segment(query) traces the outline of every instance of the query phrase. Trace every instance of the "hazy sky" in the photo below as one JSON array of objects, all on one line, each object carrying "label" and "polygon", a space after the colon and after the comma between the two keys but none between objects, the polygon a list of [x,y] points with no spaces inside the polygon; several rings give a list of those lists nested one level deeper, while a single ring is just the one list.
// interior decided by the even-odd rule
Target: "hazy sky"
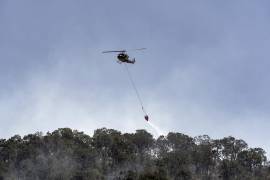
[{"label": "hazy sky", "polygon": [[133,132],[137,129],[145,129],[154,134],[155,132],[144,120],[138,101],[128,79],[123,65],[116,64],[114,54],[102,54],[102,50],[129,49],[147,47],[147,52],[130,52],[130,56],[136,57],[137,63],[129,67],[142,97],[146,108],[149,113],[151,122],[157,126],[165,133],[172,131],[182,132],[192,136],[207,134],[214,138],[220,138],[231,135],[243,139],[252,147],[261,147],[270,152],[269,130],[270,126],[270,84],[270,59],[270,3],[266,1],[191,1],[121,0],[107,1],[103,0],[77,1],[60,0],[56,1],[19,0],[15,1],[1,0],[0,6],[0,137],[7,138],[15,134],[23,135],[40,131],[47,132],[63,127],[68,127],[92,134],[95,129],[103,127],[111,128],[126,132]]}]

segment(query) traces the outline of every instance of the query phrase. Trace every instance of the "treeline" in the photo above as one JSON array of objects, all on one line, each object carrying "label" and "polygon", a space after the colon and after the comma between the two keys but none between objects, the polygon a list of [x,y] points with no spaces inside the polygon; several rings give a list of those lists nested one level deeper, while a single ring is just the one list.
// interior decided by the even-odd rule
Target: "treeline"
[{"label": "treeline", "polygon": [[249,148],[245,141],[231,137],[214,140],[205,135],[193,138],[180,133],[168,133],[167,136],[161,136],[155,140],[152,135],[144,130],[137,130],[136,133],[127,133],[123,134],[117,130],[102,128],[95,131],[92,137],[76,130],[72,130],[68,128],[62,128],[51,133],[49,132],[45,135],[39,132],[22,137],[16,135],[7,140],[3,139],[0,140],[0,180],[84,180],[88,179],[99,180],[123,180],[183,180],[188,179],[201,180],[221,179],[228,180],[233,179],[246,180],[259,180],[270,179],[270,167],[263,149],[259,148]]}]

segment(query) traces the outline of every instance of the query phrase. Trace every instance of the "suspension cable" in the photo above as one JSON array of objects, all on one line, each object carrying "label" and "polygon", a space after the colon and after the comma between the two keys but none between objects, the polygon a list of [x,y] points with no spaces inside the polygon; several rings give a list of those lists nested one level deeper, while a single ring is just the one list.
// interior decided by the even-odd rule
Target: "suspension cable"
[{"label": "suspension cable", "polygon": [[131,74],[127,65],[125,64],[127,63],[124,63],[125,67],[126,70],[130,81],[133,88],[136,94],[138,100],[142,108],[143,113],[144,111],[145,116],[148,116],[144,107],[143,104],[142,100],[139,93],[138,89],[137,89]]}]

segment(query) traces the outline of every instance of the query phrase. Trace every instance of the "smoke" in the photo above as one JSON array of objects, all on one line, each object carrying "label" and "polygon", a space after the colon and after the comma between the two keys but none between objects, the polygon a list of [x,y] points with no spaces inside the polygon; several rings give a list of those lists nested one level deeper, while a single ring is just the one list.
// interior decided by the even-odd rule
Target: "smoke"
[{"label": "smoke", "polygon": [[73,150],[69,149],[64,150],[58,147],[56,151],[48,153],[46,153],[41,150],[40,149],[36,155],[34,152],[35,157],[28,158],[21,161],[16,165],[13,161],[10,165],[8,170],[6,174],[4,174],[4,179],[11,180],[16,179],[27,180],[31,180],[54,179],[71,179],[74,173],[79,166],[79,164],[72,158]]}]

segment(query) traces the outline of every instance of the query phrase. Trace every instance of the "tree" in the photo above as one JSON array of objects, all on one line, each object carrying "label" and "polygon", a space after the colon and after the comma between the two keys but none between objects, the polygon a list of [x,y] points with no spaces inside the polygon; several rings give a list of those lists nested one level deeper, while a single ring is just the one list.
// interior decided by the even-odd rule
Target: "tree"
[{"label": "tree", "polygon": [[198,136],[194,138],[197,145],[195,149],[195,154],[194,152],[193,158],[196,169],[196,173],[197,173],[199,177],[206,178],[210,179],[211,175],[211,170],[214,171],[215,163],[214,151],[213,150],[212,141],[209,136],[205,135],[201,136]]},{"label": "tree", "polygon": [[0,180],[5,179],[26,179],[28,180],[41,179],[47,180],[52,179],[62,179],[75,180],[95,179],[99,180],[110,179],[118,180],[125,179],[133,180],[144,179],[164,180],[169,179],[181,180],[190,179],[222,179],[226,180],[235,179],[245,179],[249,180],[262,179],[269,179],[270,175],[270,163],[267,161],[264,150],[260,148],[248,148],[247,144],[242,140],[235,139],[234,137],[226,137],[222,139],[212,139],[206,135],[200,136],[193,138],[180,133],[170,133],[166,136],[161,136],[155,140],[152,135],[144,130],[137,130],[136,133],[127,133],[123,134],[119,131],[105,128],[97,129],[92,137],[81,132],[67,128],[61,128],[50,133],[49,131],[45,136],[40,132],[29,134],[23,137],[16,135],[6,140],[0,138]]},{"label": "tree", "polygon": [[240,139],[240,140],[233,138],[235,137],[228,136],[230,137],[226,137],[220,140],[220,142],[223,148],[222,153],[223,157],[228,160],[232,161],[237,159],[238,154],[243,150],[247,148],[247,143],[244,141]]}]

